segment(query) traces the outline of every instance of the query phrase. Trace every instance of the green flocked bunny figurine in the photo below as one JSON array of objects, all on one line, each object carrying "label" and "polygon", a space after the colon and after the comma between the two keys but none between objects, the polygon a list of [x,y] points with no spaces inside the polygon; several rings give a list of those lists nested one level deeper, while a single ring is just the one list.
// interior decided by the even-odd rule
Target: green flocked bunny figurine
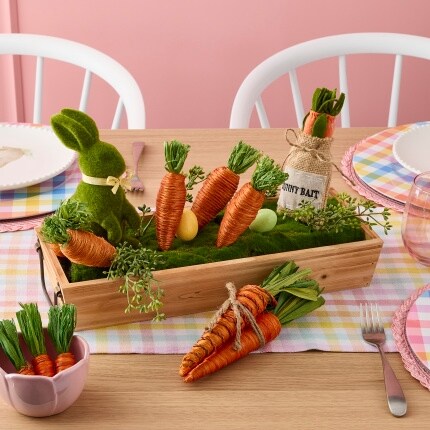
[{"label": "green flocked bunny figurine", "polygon": [[127,199],[121,183],[121,176],[127,171],[124,159],[118,150],[111,144],[100,141],[98,128],[94,120],[83,112],[71,109],[63,109],[51,118],[51,124],[55,133],[65,146],[77,152],[79,165],[82,175],[82,179],[73,195],[69,199],[85,203],[94,221],[94,233],[104,237],[114,246],[126,241],[137,246],[137,239],[125,236],[127,228],[137,229],[140,224],[140,217],[137,211]]}]

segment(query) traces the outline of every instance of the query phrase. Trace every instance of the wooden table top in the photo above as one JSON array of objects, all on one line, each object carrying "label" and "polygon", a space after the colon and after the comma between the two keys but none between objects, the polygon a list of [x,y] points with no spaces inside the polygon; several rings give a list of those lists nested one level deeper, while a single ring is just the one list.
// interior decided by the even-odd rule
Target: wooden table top
[{"label": "wooden table top", "polygon": [[[96,426],[100,429],[247,429],[261,428],[276,429],[371,429],[430,429],[429,392],[404,369],[399,353],[388,354],[388,358],[401,383],[408,401],[408,414],[401,418],[392,417],[387,407],[380,358],[377,353],[333,353],[309,351],[300,353],[278,353],[254,354],[224,369],[216,374],[191,384],[184,384],[177,373],[181,355],[91,355],[89,376],[84,391],[74,405],[60,415],[39,419],[22,416],[6,405],[0,405],[0,427],[10,429],[88,429]],[[131,156],[130,142],[141,139],[147,143],[139,170],[147,188],[144,193],[132,197],[140,204],[153,205],[163,165],[162,141],[176,139],[192,146],[187,164],[201,164],[208,169],[224,163],[232,146],[240,139],[262,149],[281,163],[288,152],[284,129],[216,130],[181,130],[103,131],[102,137],[120,148],[127,161]],[[338,164],[347,147],[382,129],[379,128],[337,129],[331,153]],[[331,185],[339,191],[353,192],[335,170]]]}]

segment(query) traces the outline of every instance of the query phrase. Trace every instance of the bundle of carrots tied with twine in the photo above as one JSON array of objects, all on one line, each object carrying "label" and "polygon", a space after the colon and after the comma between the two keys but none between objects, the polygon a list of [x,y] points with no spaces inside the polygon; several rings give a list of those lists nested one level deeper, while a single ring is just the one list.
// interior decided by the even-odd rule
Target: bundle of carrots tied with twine
[{"label": "bundle of carrots tied with twine", "polygon": [[280,334],[282,326],[286,325],[292,321],[309,313],[323,305],[325,301],[321,295],[322,291],[316,281],[308,278],[311,269],[300,269],[292,260],[274,269],[260,285],[245,285],[238,292],[232,283],[227,284],[229,297],[214,316],[200,338],[182,360],[179,371],[185,382],[192,382],[217,371],[230,364],[242,358],[273,340]]},{"label": "bundle of carrots tied with twine", "polygon": [[23,339],[32,357],[31,363],[26,360],[20,345],[19,337],[14,320],[0,320],[0,345],[18,373],[25,375],[38,375],[51,377],[58,373],[71,367],[77,362],[70,348],[71,342],[76,325],[77,317],[76,307],[72,304],[65,304],[61,306],[51,306],[48,312],[49,319],[47,329],[48,334],[57,353],[55,360],[50,357],[47,351],[40,313],[37,304],[33,303],[23,304],[19,303],[22,309],[15,314],[17,318],[22,334]]}]

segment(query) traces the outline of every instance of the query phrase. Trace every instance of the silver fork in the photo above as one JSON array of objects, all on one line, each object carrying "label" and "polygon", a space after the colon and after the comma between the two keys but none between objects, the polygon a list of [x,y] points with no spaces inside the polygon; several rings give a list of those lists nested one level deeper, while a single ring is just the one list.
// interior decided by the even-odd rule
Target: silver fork
[{"label": "silver fork", "polygon": [[140,157],[145,145],[144,142],[138,141],[132,143],[132,145],[133,175],[131,179],[130,178],[131,191],[144,191],[144,186],[141,180],[138,175],[138,169],[139,161]]},{"label": "silver fork", "polygon": [[393,415],[399,417],[405,415],[407,408],[407,403],[402,388],[383,351],[382,346],[385,342],[386,338],[384,328],[381,322],[377,304],[369,304],[365,303],[364,306],[360,304],[361,331],[363,339],[368,343],[378,348],[382,362],[387,400],[390,411]]}]

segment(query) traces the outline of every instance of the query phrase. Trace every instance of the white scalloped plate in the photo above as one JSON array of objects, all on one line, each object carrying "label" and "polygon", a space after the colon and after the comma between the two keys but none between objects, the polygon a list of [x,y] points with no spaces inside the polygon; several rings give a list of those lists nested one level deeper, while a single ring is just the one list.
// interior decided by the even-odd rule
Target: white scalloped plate
[{"label": "white scalloped plate", "polygon": [[393,154],[396,159],[402,166],[416,174],[418,174],[430,170],[430,125],[417,125],[417,126],[401,134],[393,144]]},{"label": "white scalloped plate", "polygon": [[57,175],[66,170],[73,162],[76,156],[75,152],[65,147],[57,137],[50,127],[44,126],[35,126],[23,124],[12,125],[10,124],[0,124],[0,148],[19,148],[24,152],[20,157],[0,167],[0,190],[8,190],[20,188],[40,183]]}]

